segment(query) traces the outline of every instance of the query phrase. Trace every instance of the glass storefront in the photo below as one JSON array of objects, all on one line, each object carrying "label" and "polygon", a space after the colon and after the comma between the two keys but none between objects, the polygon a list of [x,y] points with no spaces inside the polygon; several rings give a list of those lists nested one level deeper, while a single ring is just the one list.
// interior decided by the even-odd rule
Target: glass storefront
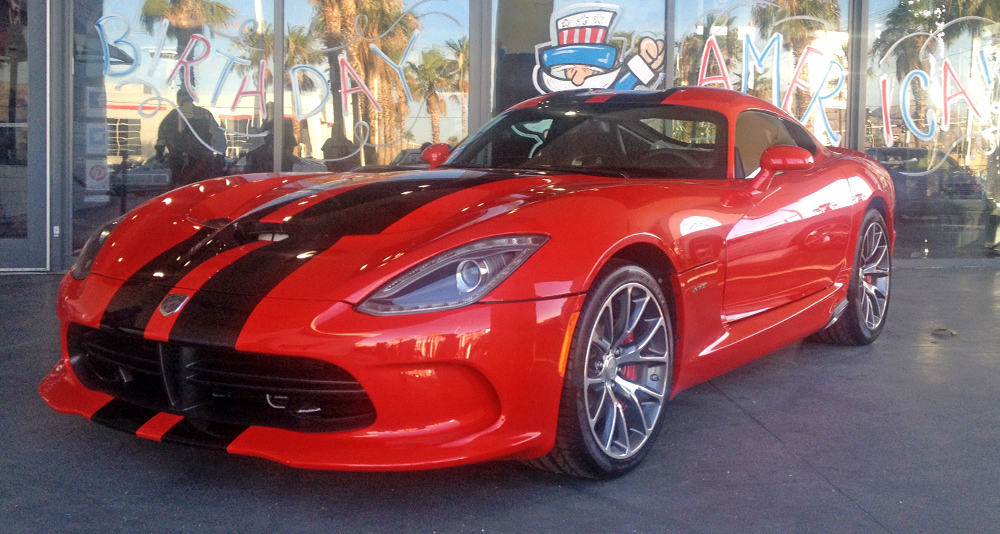
[{"label": "glass storefront", "polygon": [[241,172],[271,154],[263,154],[272,134],[273,117],[266,114],[273,95],[266,85],[270,78],[271,2],[217,2],[213,1],[139,2],[124,0],[80,0],[73,5],[73,66],[73,250],[77,250],[95,228],[155,195],[200,179]]},{"label": "glass storefront", "polygon": [[997,200],[1000,196],[1000,168],[997,155],[998,123],[1000,116],[1000,16],[1000,2],[934,2],[927,0],[872,0],[867,52],[869,79],[865,100],[864,151],[878,159],[891,173],[897,195],[898,257],[917,257],[981,255],[985,245],[997,245]]},{"label": "glass storefront", "polygon": [[563,0],[511,0],[497,3],[495,17],[495,56],[494,113],[498,113],[524,99],[553,91],[582,88],[645,89],[665,88],[665,4],[635,0],[623,0],[613,3],[576,2]]},{"label": "glass storefront", "polygon": [[[35,13],[51,40],[66,26],[64,54],[67,72],[51,83],[50,98],[66,98],[66,118],[42,119],[42,124],[64,124],[65,140],[40,155],[42,165],[60,163],[68,176],[49,176],[49,202],[30,196],[31,175],[30,106],[45,103],[26,82],[31,47],[25,46],[27,1],[0,2],[0,114],[0,270],[21,254],[8,244],[31,234],[29,220],[41,221],[33,248],[65,251],[51,268],[65,268],[94,227],[154,196],[195,179],[244,172],[350,170],[372,172],[423,167],[420,150],[432,143],[457,144],[491,116],[520,101],[547,92],[571,88],[660,89],[683,84],[722,87],[754,94],[790,112],[824,143],[864,151],[889,169],[897,190],[898,258],[982,256],[997,252],[1000,187],[1000,23],[1000,0],[943,2],[934,0],[660,0],[481,0],[81,0]],[[53,213],[45,245],[45,209]]]},{"label": "glass storefront", "polygon": [[703,85],[738,90],[760,97],[785,110],[812,130],[824,144],[839,145],[846,132],[848,53],[848,0],[815,0],[808,2],[738,2],[716,1],[684,3],[684,9],[679,6],[674,19],[677,50],[675,85]]},{"label": "glass storefront", "polygon": [[[275,88],[275,6],[272,1],[181,1],[82,0],[74,4],[73,205],[73,249],[78,249],[95,227],[158,194],[199,179],[238,173],[282,171],[364,170],[369,172],[420,165],[419,147],[431,143],[457,144],[468,133],[469,21],[468,0],[352,2],[329,0],[286,0],[279,6],[283,19],[283,86]],[[273,104],[280,91],[281,107]],[[274,126],[279,112],[281,128]]]},{"label": "glass storefront", "polygon": [[332,170],[364,169],[374,171],[422,165],[418,151],[426,142],[456,144],[468,134],[469,78],[470,61],[468,0],[353,2],[290,0],[284,2],[290,42],[285,61],[287,71],[294,75],[287,88],[286,105],[295,115],[295,129],[301,156]]}]

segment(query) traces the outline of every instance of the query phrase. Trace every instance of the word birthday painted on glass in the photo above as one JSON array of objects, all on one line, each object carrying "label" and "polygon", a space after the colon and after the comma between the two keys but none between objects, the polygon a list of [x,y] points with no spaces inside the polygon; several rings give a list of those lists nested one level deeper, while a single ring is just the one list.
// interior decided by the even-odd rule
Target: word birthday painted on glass
[{"label": "word birthday painted on glass", "polygon": [[[204,35],[196,33],[191,36],[165,81],[168,86],[176,81],[182,85],[195,102],[199,100],[192,84],[194,67],[205,62],[214,54],[222,58],[224,63],[215,81],[211,105],[218,105],[223,88],[236,65],[250,66],[250,60],[238,57],[216,47]],[[110,77],[125,77],[134,73],[141,66],[140,46],[130,38],[131,31],[127,19],[121,15],[113,14],[102,17],[95,24],[103,52],[103,75]],[[310,65],[295,65],[289,69],[293,105],[296,118],[302,120],[320,113],[331,94],[329,81],[319,69]],[[340,75],[341,105],[347,113],[351,94],[360,93],[370,100],[374,109],[381,112],[382,108],[370,88],[351,65],[345,52],[338,53],[338,66]],[[231,103],[230,110],[235,110],[242,100],[247,97],[256,98],[261,107],[262,118],[266,119],[265,92],[265,78],[267,70],[267,60],[260,60],[254,80],[251,74],[244,75]],[[374,43],[368,44],[372,52],[383,61],[398,75],[407,101],[412,102],[413,98],[406,79],[403,66],[413,44],[419,35],[419,31],[414,31],[399,61],[394,61]],[[300,75],[312,78],[323,92],[319,103],[310,110],[302,110]],[[132,62],[126,68],[114,69],[111,63],[111,46],[131,51]],[[165,42],[164,37],[168,26],[165,22],[161,27],[161,33],[158,46],[152,54],[151,73],[160,60]],[[150,100],[164,100],[158,96]]]}]

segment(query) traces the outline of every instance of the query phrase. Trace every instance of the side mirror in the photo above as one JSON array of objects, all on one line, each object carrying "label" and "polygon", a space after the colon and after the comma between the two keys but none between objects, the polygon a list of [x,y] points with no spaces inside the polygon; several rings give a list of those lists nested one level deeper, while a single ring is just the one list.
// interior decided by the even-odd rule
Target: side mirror
[{"label": "side mirror", "polygon": [[803,148],[789,145],[776,145],[764,150],[760,160],[760,170],[752,182],[752,188],[759,191],[766,189],[770,181],[776,173],[781,172],[800,170],[807,170],[815,164],[812,153]]},{"label": "side mirror", "polygon": [[443,143],[439,143],[430,146],[423,151],[421,155],[422,160],[429,164],[429,169],[435,169],[446,161],[450,154],[450,148],[448,144]]}]

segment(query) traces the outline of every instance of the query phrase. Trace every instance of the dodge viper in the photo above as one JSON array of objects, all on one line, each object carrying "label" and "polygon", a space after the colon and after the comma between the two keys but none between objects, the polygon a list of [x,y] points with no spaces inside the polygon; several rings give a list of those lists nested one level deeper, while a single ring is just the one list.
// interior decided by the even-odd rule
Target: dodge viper
[{"label": "dodge viper", "polygon": [[452,151],[440,144],[424,150],[430,170],[373,174],[257,174],[210,179],[167,192],[103,227],[88,241],[59,289],[62,357],[38,388],[50,407],[153,440],[216,448],[306,468],[361,470],[422,469],[498,459],[516,459],[568,475],[599,478],[627,473],[649,452],[664,420],[665,403],[678,393],[804,337],[854,346],[873,342],[885,325],[889,305],[894,197],[891,178],[876,161],[852,150],[824,147],[786,112],[743,93],[707,88],[676,88],[658,92],[575,91],[538,96],[503,113]]}]

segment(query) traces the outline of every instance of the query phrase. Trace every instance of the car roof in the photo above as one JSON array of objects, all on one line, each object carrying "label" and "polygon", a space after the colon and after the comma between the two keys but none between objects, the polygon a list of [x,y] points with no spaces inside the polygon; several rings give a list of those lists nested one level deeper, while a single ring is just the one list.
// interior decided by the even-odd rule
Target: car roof
[{"label": "car roof", "polygon": [[783,110],[759,98],[737,91],[710,87],[690,86],[682,86],[658,91],[629,91],[590,89],[573,90],[547,94],[532,98],[514,106],[510,109],[556,105],[566,105],[608,102],[634,104],[672,104],[699,107],[720,111],[729,117],[745,109],[762,109],[789,118],[793,118]]}]

